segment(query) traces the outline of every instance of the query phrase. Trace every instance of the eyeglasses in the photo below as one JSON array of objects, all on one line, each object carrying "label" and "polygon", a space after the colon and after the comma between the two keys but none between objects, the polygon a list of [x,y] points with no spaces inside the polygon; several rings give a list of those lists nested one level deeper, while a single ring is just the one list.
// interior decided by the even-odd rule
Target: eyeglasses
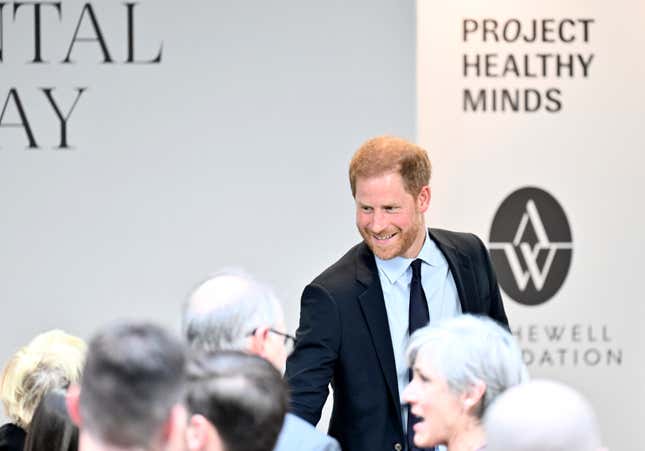
[{"label": "eyeglasses", "polygon": [[290,352],[294,349],[296,342],[296,338],[293,336],[289,334],[278,331],[272,328],[269,331],[279,336],[283,337],[283,342],[288,352]]},{"label": "eyeglasses", "polygon": [[[283,342],[288,354],[292,352],[295,347],[296,341],[296,337],[290,334],[284,333],[270,327],[269,331],[279,336],[283,337]],[[257,330],[257,328],[246,335],[251,336],[255,334]]]}]

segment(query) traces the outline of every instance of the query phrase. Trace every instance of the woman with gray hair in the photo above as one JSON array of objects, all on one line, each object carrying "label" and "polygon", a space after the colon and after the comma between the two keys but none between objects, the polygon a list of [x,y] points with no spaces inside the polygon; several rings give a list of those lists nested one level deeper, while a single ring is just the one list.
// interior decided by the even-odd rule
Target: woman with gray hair
[{"label": "woman with gray hair", "polygon": [[486,440],[481,418],[485,410],[498,395],[508,388],[524,381],[529,377],[522,360],[520,350],[515,340],[509,332],[488,318],[469,315],[462,315],[420,329],[412,335],[407,350],[407,358],[413,374],[412,380],[403,393],[403,400],[410,405],[410,413],[419,418],[414,427],[414,444],[419,447],[431,447],[437,445],[445,445],[449,451],[476,451],[485,449]]}]

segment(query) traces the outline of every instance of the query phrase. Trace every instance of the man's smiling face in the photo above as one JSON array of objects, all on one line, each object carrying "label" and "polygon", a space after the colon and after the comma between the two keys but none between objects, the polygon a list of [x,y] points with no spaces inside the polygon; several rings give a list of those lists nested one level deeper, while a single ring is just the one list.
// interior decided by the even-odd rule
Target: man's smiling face
[{"label": "man's smiling face", "polygon": [[366,243],[376,256],[382,259],[389,259],[399,256],[410,258],[416,258],[423,244],[426,232],[425,227],[424,214],[428,207],[430,198],[430,191],[428,186],[424,186],[418,195],[414,196],[406,191],[402,178],[397,172],[389,172],[381,175],[370,177],[359,177],[356,181],[356,221],[357,227]]}]

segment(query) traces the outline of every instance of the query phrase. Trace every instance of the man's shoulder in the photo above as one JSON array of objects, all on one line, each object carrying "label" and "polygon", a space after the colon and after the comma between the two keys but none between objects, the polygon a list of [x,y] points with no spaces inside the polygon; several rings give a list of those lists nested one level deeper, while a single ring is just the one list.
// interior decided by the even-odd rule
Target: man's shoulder
[{"label": "man's shoulder", "polygon": [[483,245],[480,239],[475,235],[471,233],[457,232],[443,229],[431,228],[429,230],[430,237],[441,247],[451,247],[463,252],[475,251],[479,252],[479,251]]},{"label": "man's shoulder", "polygon": [[336,285],[344,286],[349,282],[355,280],[357,269],[357,264],[367,256],[368,250],[363,241],[349,249],[344,255],[315,278],[312,283],[328,287]]},{"label": "man's shoulder", "polygon": [[325,451],[339,451],[340,447],[336,440],[319,431],[313,426],[304,420],[292,414],[288,413],[285,417],[284,423],[276,445],[274,451],[316,450]]}]

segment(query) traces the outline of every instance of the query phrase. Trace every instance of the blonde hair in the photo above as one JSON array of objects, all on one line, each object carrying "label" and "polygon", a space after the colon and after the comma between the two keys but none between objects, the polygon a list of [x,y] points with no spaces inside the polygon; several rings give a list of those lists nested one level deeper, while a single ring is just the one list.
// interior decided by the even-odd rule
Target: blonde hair
[{"label": "blonde hair", "polygon": [[52,330],[38,335],[25,346],[18,350],[7,363],[0,376],[0,396],[7,416],[19,426],[27,430],[31,422],[32,416],[42,397],[48,392],[56,388],[65,388],[71,383],[79,382],[86,351],[86,344],[82,339],[66,333],[61,330]]}]

